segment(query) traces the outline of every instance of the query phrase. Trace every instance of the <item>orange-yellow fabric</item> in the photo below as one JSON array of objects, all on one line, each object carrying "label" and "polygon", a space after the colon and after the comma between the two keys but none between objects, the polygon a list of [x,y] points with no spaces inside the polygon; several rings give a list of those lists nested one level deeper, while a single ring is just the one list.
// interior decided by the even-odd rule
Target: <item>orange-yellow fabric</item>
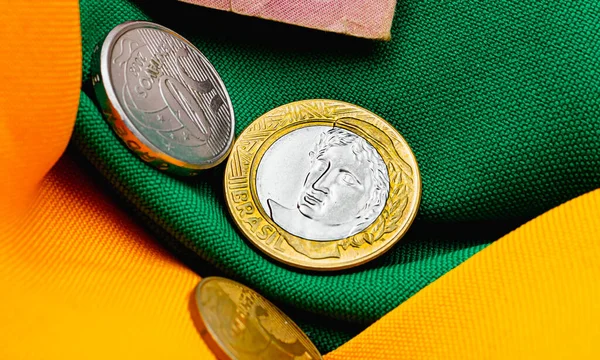
[{"label": "orange-yellow fabric", "polygon": [[0,311],[0,359],[204,359],[213,356],[194,327],[189,308],[189,298],[200,278],[174,259],[154,242],[151,237],[108,197],[89,174],[82,171],[72,159],[64,157],[43,180],[37,200],[32,204],[26,221],[12,236],[0,235],[0,292],[2,296]]},{"label": "orange-yellow fabric", "polygon": [[328,356],[328,360],[353,359],[600,359],[600,200],[600,190],[596,190],[550,211],[497,241],[421,291],[356,337]]},{"label": "orange-yellow fabric", "polygon": [[[0,339],[0,359],[103,359],[107,358],[146,359],[184,358],[204,359],[213,357],[195,329],[190,294],[200,278],[168,254],[105,193],[105,189],[68,154],[44,177],[64,149],[75,118],[80,82],[80,57],[77,1],[11,2],[0,16],[1,62],[5,77],[0,84],[0,159],[4,165],[0,174],[1,211],[7,215],[0,222]],[[327,360],[348,359],[441,358],[445,359],[516,358],[600,358],[600,282],[600,217],[600,191],[595,191],[554,209],[494,243],[408,300],[354,339],[326,356]]]},{"label": "orange-yellow fabric", "polygon": [[[199,278],[167,254],[103,192],[103,188],[67,155],[44,179],[40,192],[19,232],[10,236],[0,235],[0,291],[3,295],[0,323],[0,358],[60,359],[99,358],[190,358],[203,359],[211,356],[194,327],[189,305],[190,294]],[[545,214],[496,242],[414,296],[357,337],[327,356],[329,360],[345,359],[518,358],[599,358],[600,285],[599,247],[600,225],[596,215],[600,210],[600,190],[572,201]]]},{"label": "orange-yellow fabric", "polygon": [[144,230],[130,220],[128,215],[107,199],[92,177],[81,171],[71,159],[65,158],[44,178],[66,147],[74,124],[81,82],[81,44],[78,1],[2,1],[0,17],[0,66],[3,76],[0,86],[0,262],[0,339],[0,359],[42,359],[173,358],[212,358],[211,354],[198,335],[188,309],[190,294],[199,278],[154,243]]},{"label": "orange-yellow fabric", "polygon": [[81,72],[81,41],[79,27],[79,10],[77,1],[22,1],[0,0],[0,70],[2,74],[0,84],[0,180],[0,193],[2,197],[0,204],[0,221],[8,222],[21,212],[44,174],[49,170],[63,152],[71,134],[77,109]]}]

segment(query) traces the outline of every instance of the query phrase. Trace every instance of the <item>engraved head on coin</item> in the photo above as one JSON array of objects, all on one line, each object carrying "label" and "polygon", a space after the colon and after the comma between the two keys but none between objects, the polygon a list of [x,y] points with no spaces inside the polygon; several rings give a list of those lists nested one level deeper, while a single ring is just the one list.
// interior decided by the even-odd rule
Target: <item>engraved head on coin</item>
[{"label": "engraved head on coin", "polygon": [[160,168],[183,174],[191,174],[219,163],[228,155],[233,140],[234,128],[233,110],[225,87],[215,69],[199,50],[179,35],[168,29],[156,24],[145,22],[128,22],[118,26],[109,33],[97,55],[96,66],[92,77],[99,100],[110,123],[126,145],[144,160]]},{"label": "engraved head on coin", "polygon": [[216,277],[210,277],[202,280],[196,290],[196,302],[202,322],[201,326],[205,328],[210,336],[209,345],[213,342],[228,358],[236,359],[321,359],[319,352],[305,334],[290,319],[271,303],[254,291],[243,285],[227,279]]},{"label": "engraved head on coin", "polygon": [[373,259],[387,251],[405,234],[417,213],[421,192],[420,175],[415,157],[407,143],[393,126],[378,116],[358,106],[334,100],[306,100],[285,105],[272,110],[260,117],[244,130],[234,146],[225,171],[225,190],[230,213],[241,232],[256,246],[270,256],[289,265],[316,270],[329,270],[342,269],[358,265]]},{"label": "engraved head on coin", "polygon": [[[340,128],[332,128],[319,133],[312,149],[307,155],[310,162],[294,207],[289,208],[272,199],[266,199],[269,215],[277,224],[294,235],[313,240],[334,240],[351,236],[363,230],[374,221],[383,209],[389,190],[389,181],[388,172],[383,160],[376,150],[361,137],[350,131]],[[268,151],[277,151],[276,146]],[[292,155],[287,151],[286,156]],[[305,147],[292,147],[303,149]]]}]

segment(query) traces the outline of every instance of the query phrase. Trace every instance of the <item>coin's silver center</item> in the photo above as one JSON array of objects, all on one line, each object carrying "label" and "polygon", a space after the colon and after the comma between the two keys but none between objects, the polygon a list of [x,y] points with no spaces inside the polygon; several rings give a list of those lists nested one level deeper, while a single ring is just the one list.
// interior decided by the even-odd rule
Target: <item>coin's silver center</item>
[{"label": "coin's silver center", "polygon": [[264,154],[257,171],[256,186],[260,204],[273,221],[291,234],[310,240],[327,241],[336,240],[354,235],[368,227],[381,213],[386,203],[389,191],[389,177],[386,165],[376,149],[362,137],[348,130],[323,126],[310,126],[295,130],[279,138]]}]

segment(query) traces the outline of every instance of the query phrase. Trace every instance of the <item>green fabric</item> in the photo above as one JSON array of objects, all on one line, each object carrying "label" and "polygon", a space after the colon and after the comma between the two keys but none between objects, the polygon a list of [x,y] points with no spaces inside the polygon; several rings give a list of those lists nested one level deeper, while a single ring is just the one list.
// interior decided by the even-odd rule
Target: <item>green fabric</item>
[{"label": "green fabric", "polygon": [[84,82],[74,139],[78,147],[164,242],[204,276],[215,270],[249,285],[284,307],[324,352],[333,349],[440,276],[522,222],[600,185],[600,1],[541,2],[532,0],[504,1],[398,1],[390,43],[375,42],[310,30],[169,1],[133,4],[125,0],[81,1],[83,44],[83,79],[89,78],[92,49],[112,27],[126,20],[150,19],[173,29],[191,40],[212,61],[228,88],[236,114],[237,134],[262,113],[293,100],[327,98],[347,101],[365,107],[390,121],[404,135],[419,161],[423,182],[422,203],[417,221],[407,236],[389,253],[371,263],[349,271],[323,274],[293,270],[267,259],[239,235],[227,213],[223,195],[223,166],[202,173],[199,178],[183,180],[164,175],[135,158],[117,139],[98,111],[89,81]]}]

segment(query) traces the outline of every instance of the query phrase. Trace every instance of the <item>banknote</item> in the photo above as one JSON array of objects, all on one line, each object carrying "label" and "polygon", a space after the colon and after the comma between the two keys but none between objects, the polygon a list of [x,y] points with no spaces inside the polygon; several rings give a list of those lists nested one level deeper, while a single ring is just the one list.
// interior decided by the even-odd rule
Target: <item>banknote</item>
[{"label": "banknote", "polygon": [[335,32],[365,38],[384,40],[390,40],[390,30],[395,8],[396,0],[304,0],[300,1],[294,0],[180,0],[185,2],[207,7],[229,11],[240,14],[262,18],[321,30]]}]

